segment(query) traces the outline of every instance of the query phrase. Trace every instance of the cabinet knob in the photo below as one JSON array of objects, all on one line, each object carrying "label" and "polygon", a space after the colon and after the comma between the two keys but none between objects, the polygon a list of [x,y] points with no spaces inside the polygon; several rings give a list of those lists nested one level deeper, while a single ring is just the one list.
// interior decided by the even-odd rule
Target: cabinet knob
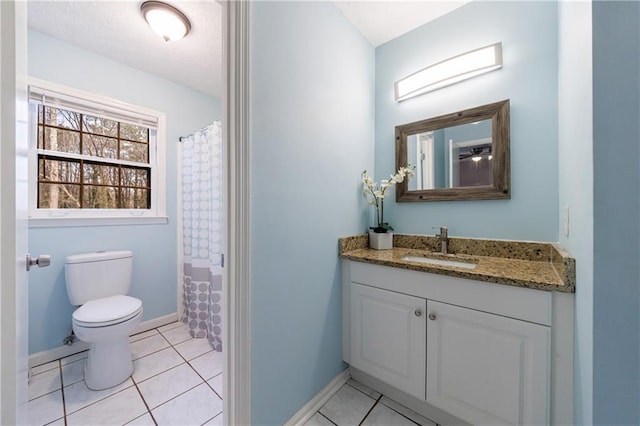
[{"label": "cabinet knob", "polygon": [[414,314],[418,317],[420,317],[422,315],[422,311],[420,309],[416,309],[414,312]]},{"label": "cabinet knob", "polygon": [[436,318],[436,314],[432,312],[432,314],[431,312],[428,316],[428,318],[431,320],[435,320]]}]

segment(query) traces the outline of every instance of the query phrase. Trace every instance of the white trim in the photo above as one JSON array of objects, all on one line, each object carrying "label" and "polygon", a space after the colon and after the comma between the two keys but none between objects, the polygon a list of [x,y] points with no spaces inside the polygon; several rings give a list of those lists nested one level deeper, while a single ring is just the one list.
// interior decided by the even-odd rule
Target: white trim
[{"label": "white trim", "polygon": [[[86,91],[45,80],[29,77],[28,81],[29,87],[29,96],[31,100],[35,100],[41,103],[40,96],[45,91],[49,97],[61,99],[55,104],[64,105],[66,100],[71,101],[82,100],[82,104],[92,107],[95,111],[79,108],[82,113],[95,114],[116,120],[128,122],[132,124],[149,126],[155,128],[159,122],[158,117],[165,114],[159,111],[125,102],[103,95]],[[121,111],[125,111],[129,119],[122,117]],[[108,115],[111,110],[118,114],[114,116]],[[77,105],[71,108],[78,110]],[[48,101],[44,104],[50,104]]]},{"label": "white trim", "polygon": [[552,297],[553,308],[551,352],[551,393],[550,397],[551,405],[551,425],[573,425],[574,369],[574,327],[575,320],[574,309],[575,299],[574,294],[553,292]]},{"label": "white trim", "polygon": [[138,325],[138,326],[132,333],[132,335],[140,333],[154,329],[162,326],[168,324],[175,322],[179,320],[177,313],[172,313],[166,315],[145,321]]},{"label": "white trim", "polygon": [[225,90],[223,94],[223,135],[225,156],[227,163],[226,195],[228,199],[225,225],[227,229],[225,241],[227,290],[225,294],[224,341],[226,346],[224,365],[225,373],[223,383],[225,398],[223,402],[224,424],[251,425],[251,339],[250,250],[251,246],[250,231],[250,92],[249,87],[250,1],[223,1],[223,73]]},{"label": "white trim", "polygon": [[[75,99],[77,105],[85,103],[96,108],[125,112],[111,118],[121,121],[147,126],[155,130],[155,137],[150,142],[149,163],[143,163],[110,159],[104,159],[105,163],[121,164],[151,168],[151,205],[149,209],[36,209],[37,185],[37,153],[44,153],[77,159],[86,159],[94,157],[78,154],[46,151],[37,148],[37,120],[34,110],[30,108],[29,178],[29,227],[82,226],[91,226],[152,223],[156,224],[167,223],[166,194],[167,190],[166,185],[167,172],[166,161],[166,114],[163,112],[124,102],[98,94],[87,92],[59,84],[34,78],[29,78],[32,102],[40,102],[33,92],[53,92],[64,98]],[[140,218],[151,218],[160,220],[145,221]],[[80,106],[72,110],[83,110]],[[127,120],[126,115],[132,117]]]},{"label": "white trim", "polygon": [[98,161],[105,164],[112,165],[117,165],[130,166],[140,168],[149,168],[153,166],[149,163],[136,162],[127,160],[122,160],[111,158],[103,158],[90,155],[50,150],[40,149],[36,149],[36,153],[45,155],[62,157],[72,159],[81,160]]},{"label": "white trim", "polygon": [[470,147],[479,145],[492,144],[492,139],[491,137],[487,137],[485,138],[480,138],[468,140],[460,141],[455,141],[451,140],[454,146],[454,149],[458,149],[466,147]]},{"label": "white trim", "polygon": [[27,246],[26,204],[27,199],[23,199],[26,189],[26,172],[24,168],[27,137],[26,79],[27,65],[27,12],[26,1],[0,1],[0,25],[2,32],[0,39],[0,51],[2,59],[0,66],[0,180],[2,186],[0,193],[0,286],[0,359],[0,424],[25,424],[27,420],[27,388],[28,314],[27,309],[28,289],[24,259]]},{"label": "white trim", "polygon": [[29,367],[30,369],[36,366],[40,365],[88,350],[91,344],[76,339],[71,345],[66,345],[57,347],[29,355]]},{"label": "white trim", "polygon": [[[72,345],[64,345],[29,355],[29,368],[43,364],[65,357],[84,351],[88,349],[91,344],[75,339]],[[177,321],[177,313],[173,313],[164,316],[142,322],[132,333],[132,335],[140,333]]]},{"label": "white trim", "polygon": [[433,132],[426,132],[415,135],[417,136],[418,154],[422,163],[423,167],[421,168],[422,172],[422,186],[420,189],[435,189],[435,172],[434,161],[435,163],[434,139]]},{"label": "white trim", "polygon": [[[458,175],[457,170],[454,174],[453,165],[454,164],[452,160],[453,156],[453,139],[449,139],[448,143],[449,159],[450,164],[449,165],[449,188],[453,188],[457,186],[457,181],[455,184],[454,181],[454,176]],[[457,162],[456,165],[457,167]]]},{"label": "white trim", "polygon": [[333,379],[317,394],[310,400],[283,425],[285,426],[292,426],[305,424],[344,384],[350,379],[350,370],[346,369],[340,373]]},{"label": "white trim", "polygon": [[68,217],[52,217],[48,218],[44,217],[29,218],[29,228],[69,227],[98,226],[140,225],[164,224],[168,224],[168,216],[151,217],[147,216],[139,217],[132,216],[128,217],[96,217],[90,218]]}]

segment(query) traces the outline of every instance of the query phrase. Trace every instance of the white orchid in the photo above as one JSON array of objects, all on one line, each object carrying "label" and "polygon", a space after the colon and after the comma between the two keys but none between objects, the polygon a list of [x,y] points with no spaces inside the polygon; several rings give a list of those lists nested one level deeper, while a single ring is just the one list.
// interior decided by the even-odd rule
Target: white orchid
[{"label": "white orchid", "polygon": [[386,190],[398,183],[402,183],[406,177],[414,177],[413,169],[416,167],[408,163],[406,166],[400,167],[395,175],[390,175],[390,179],[386,180],[382,180],[378,186],[373,179],[366,174],[366,169],[362,173],[363,195],[370,198],[368,203],[376,207],[377,219],[377,226],[370,228],[379,233],[385,233],[394,229],[388,223],[384,222],[383,215],[384,211],[383,206]]},{"label": "white orchid", "polygon": [[391,181],[395,183],[402,183],[404,179],[404,177],[402,174],[398,173],[394,175],[391,175]]},{"label": "white orchid", "polygon": [[363,180],[362,178],[363,183],[367,186],[371,186],[375,185],[375,183],[371,177],[363,175]]}]

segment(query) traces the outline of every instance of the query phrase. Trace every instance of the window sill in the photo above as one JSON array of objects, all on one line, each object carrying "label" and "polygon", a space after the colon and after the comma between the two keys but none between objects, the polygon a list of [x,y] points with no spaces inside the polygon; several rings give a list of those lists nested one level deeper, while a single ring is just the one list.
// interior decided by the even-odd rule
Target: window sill
[{"label": "window sill", "polygon": [[128,216],[126,217],[90,217],[43,217],[29,218],[29,228],[69,227],[111,226],[128,225],[143,225],[164,224],[168,224],[168,217],[164,216],[152,217],[136,217]]}]

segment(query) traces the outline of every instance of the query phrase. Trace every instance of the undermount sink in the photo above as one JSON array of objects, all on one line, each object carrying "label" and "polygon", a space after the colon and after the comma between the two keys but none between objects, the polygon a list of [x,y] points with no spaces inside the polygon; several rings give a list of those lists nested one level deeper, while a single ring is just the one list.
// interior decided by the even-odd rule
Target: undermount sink
[{"label": "undermount sink", "polygon": [[428,264],[445,266],[456,267],[460,268],[473,269],[477,266],[476,263],[440,259],[421,256],[408,255],[401,258],[401,260]]}]

